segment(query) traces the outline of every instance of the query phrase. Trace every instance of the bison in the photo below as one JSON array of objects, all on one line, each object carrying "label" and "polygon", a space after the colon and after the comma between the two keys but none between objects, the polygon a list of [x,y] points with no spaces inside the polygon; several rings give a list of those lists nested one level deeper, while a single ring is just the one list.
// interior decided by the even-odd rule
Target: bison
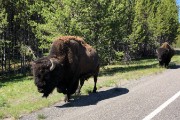
[{"label": "bison", "polygon": [[99,71],[99,58],[97,53],[95,49],[94,49],[88,44],[80,37],[74,36],[62,36],[55,40],[52,44],[49,55],[32,62],[32,68],[35,84],[37,86],[39,93],[43,93],[43,97],[48,97],[50,93],[52,93],[55,88],[57,88],[57,92],[65,94],[65,97],[64,102],[69,101],[70,97],[70,95],[76,93],[74,92],[80,93],[81,88],[83,85],[85,80],[92,76],[94,77],[94,85],[93,92],[96,92],[97,88],[96,87],[97,79]]},{"label": "bison", "polygon": [[169,63],[171,60],[171,59],[173,56],[175,52],[173,48],[166,42],[164,42],[161,47],[160,47],[157,49],[156,50],[157,55],[160,67],[161,66],[163,66],[168,67]]}]

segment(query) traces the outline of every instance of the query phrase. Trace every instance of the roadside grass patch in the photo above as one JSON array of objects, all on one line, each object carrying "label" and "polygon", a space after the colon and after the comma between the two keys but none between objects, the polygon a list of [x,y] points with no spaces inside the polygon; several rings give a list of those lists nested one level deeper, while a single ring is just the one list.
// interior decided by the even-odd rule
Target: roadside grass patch
[{"label": "roadside grass patch", "polygon": [[42,114],[38,114],[37,118],[38,120],[42,120],[48,118],[46,116]]},{"label": "roadside grass patch", "polygon": [[1,96],[0,97],[0,108],[3,107],[8,106],[7,101],[6,99]]},{"label": "roadside grass patch", "polygon": [[[57,93],[56,88],[54,91],[47,99],[45,98],[41,98],[42,94],[38,93],[37,89],[34,83],[32,76],[28,76],[19,75],[15,76],[12,76],[8,78],[8,77],[2,80],[0,80],[0,119],[9,118],[13,118],[17,119],[24,115],[29,113],[52,105],[64,99],[64,95],[62,94]],[[104,87],[117,86],[120,84],[133,79],[138,79],[144,76],[155,74],[158,74],[163,71],[167,69],[160,67],[159,68],[158,61],[155,59],[143,59],[141,60],[133,61],[128,65],[123,64],[111,65],[106,66],[102,69],[101,67],[100,73],[98,78],[97,87],[98,89]],[[86,95],[92,92],[94,84],[94,82],[93,78],[91,78],[87,81],[85,81],[83,88],[82,86],[81,95],[85,94]],[[170,67],[180,63],[180,56],[177,55],[172,58],[172,63],[171,61]],[[43,115],[38,115],[36,119],[44,119],[47,117]]]},{"label": "roadside grass patch", "polygon": [[37,88],[35,87],[34,82],[32,79],[32,77],[24,77],[17,79],[13,79],[12,81],[4,82],[0,83],[3,85],[0,88],[0,98],[2,102],[0,104],[1,104],[0,109],[0,119],[5,118],[13,117],[17,119],[22,115],[26,114],[35,110],[37,110],[44,107],[45,106],[49,106],[62,99],[63,98],[63,94],[59,94],[55,91],[54,90],[53,95],[50,95],[48,99],[42,99],[41,94],[37,92]]}]

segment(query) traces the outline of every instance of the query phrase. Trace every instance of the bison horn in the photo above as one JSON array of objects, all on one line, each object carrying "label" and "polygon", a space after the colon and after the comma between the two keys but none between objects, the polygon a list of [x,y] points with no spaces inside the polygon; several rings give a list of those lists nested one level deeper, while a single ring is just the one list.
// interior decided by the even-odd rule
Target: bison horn
[{"label": "bison horn", "polygon": [[50,68],[50,71],[53,71],[56,65],[54,61],[52,60],[54,59],[50,59],[51,64],[52,64]]},{"label": "bison horn", "polygon": [[159,54],[157,50],[156,49],[156,53]]}]

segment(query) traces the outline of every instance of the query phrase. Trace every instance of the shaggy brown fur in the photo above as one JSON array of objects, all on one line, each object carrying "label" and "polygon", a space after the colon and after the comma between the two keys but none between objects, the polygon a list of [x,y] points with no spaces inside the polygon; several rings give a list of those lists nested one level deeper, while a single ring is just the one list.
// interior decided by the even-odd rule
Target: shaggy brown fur
[{"label": "shaggy brown fur", "polygon": [[87,48],[85,49],[91,49],[92,47],[83,40],[84,39],[78,36],[62,36],[58,38],[57,37],[56,41],[59,40],[61,40],[65,42],[69,42],[70,40],[74,40],[80,43],[81,44],[85,47]]},{"label": "shaggy brown fur", "polygon": [[171,59],[173,56],[175,52],[173,48],[166,42],[164,42],[161,46],[161,47],[156,50],[159,62],[159,65],[162,66],[164,65],[166,68],[168,66],[170,61],[171,61]]},{"label": "shaggy brown fur", "polygon": [[170,50],[175,50],[167,43],[169,42],[166,42],[162,43],[162,44],[160,48],[164,48]]},{"label": "shaggy brown fur", "polygon": [[[89,78],[90,76],[94,76],[94,87],[93,92],[96,92],[96,86],[97,78],[99,70],[99,59],[96,51],[89,45],[80,37],[72,36],[62,36],[64,37],[60,37],[53,42],[50,51],[49,56],[41,59],[38,61],[47,61],[42,64],[38,65],[39,63],[35,61],[36,66],[40,66],[38,68],[34,68],[35,73],[34,71],[34,76],[38,76],[36,75],[39,74],[43,76],[48,74],[52,77],[47,78],[49,79],[43,79],[46,77],[42,77],[35,79],[35,84],[36,82],[37,88],[39,83],[41,84],[43,83],[46,85],[42,86],[40,85],[40,92],[46,93],[44,96],[48,96],[53,90],[56,87],[57,87],[58,92],[63,92],[61,93],[67,94],[67,98],[64,101],[69,100],[71,94],[75,93],[76,89],[79,94],[81,88],[83,85],[85,80]],[[47,64],[49,69],[54,65],[55,65],[55,69],[51,71],[51,70],[46,70],[46,72],[44,73],[39,73],[40,69],[43,69],[43,65],[46,65]],[[49,66],[50,61],[50,59],[54,61],[55,64],[50,64],[51,66]],[[48,87],[51,89],[49,90],[44,88],[48,88],[43,86],[53,86],[52,87]],[[56,77],[50,74],[53,74],[51,73],[57,74]],[[50,81],[53,83],[48,83],[47,85],[46,81]],[[79,79],[80,81],[80,85],[78,88]],[[54,85],[55,82],[56,85],[54,88]]]},{"label": "shaggy brown fur", "polygon": [[58,38],[55,40],[60,40],[67,41],[74,40],[85,43],[85,41],[83,40],[84,39],[78,36],[62,36]]}]

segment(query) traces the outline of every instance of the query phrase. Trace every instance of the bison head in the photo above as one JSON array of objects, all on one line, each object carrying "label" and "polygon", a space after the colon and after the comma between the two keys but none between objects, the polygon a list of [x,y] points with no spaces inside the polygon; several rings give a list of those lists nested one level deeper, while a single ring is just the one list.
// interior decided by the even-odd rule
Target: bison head
[{"label": "bison head", "polygon": [[158,59],[160,65],[162,66],[164,63],[168,58],[169,50],[165,48],[158,48],[156,51]]},{"label": "bison head", "polygon": [[34,82],[38,89],[38,92],[43,93],[43,97],[48,97],[51,92],[52,94],[52,92],[57,85],[58,83],[58,79],[60,79],[60,75],[62,75],[61,72],[62,68],[61,64],[59,64],[57,59],[53,58],[49,58],[45,57],[43,58],[42,58],[38,60],[33,62],[32,65],[32,69],[34,78]]}]

